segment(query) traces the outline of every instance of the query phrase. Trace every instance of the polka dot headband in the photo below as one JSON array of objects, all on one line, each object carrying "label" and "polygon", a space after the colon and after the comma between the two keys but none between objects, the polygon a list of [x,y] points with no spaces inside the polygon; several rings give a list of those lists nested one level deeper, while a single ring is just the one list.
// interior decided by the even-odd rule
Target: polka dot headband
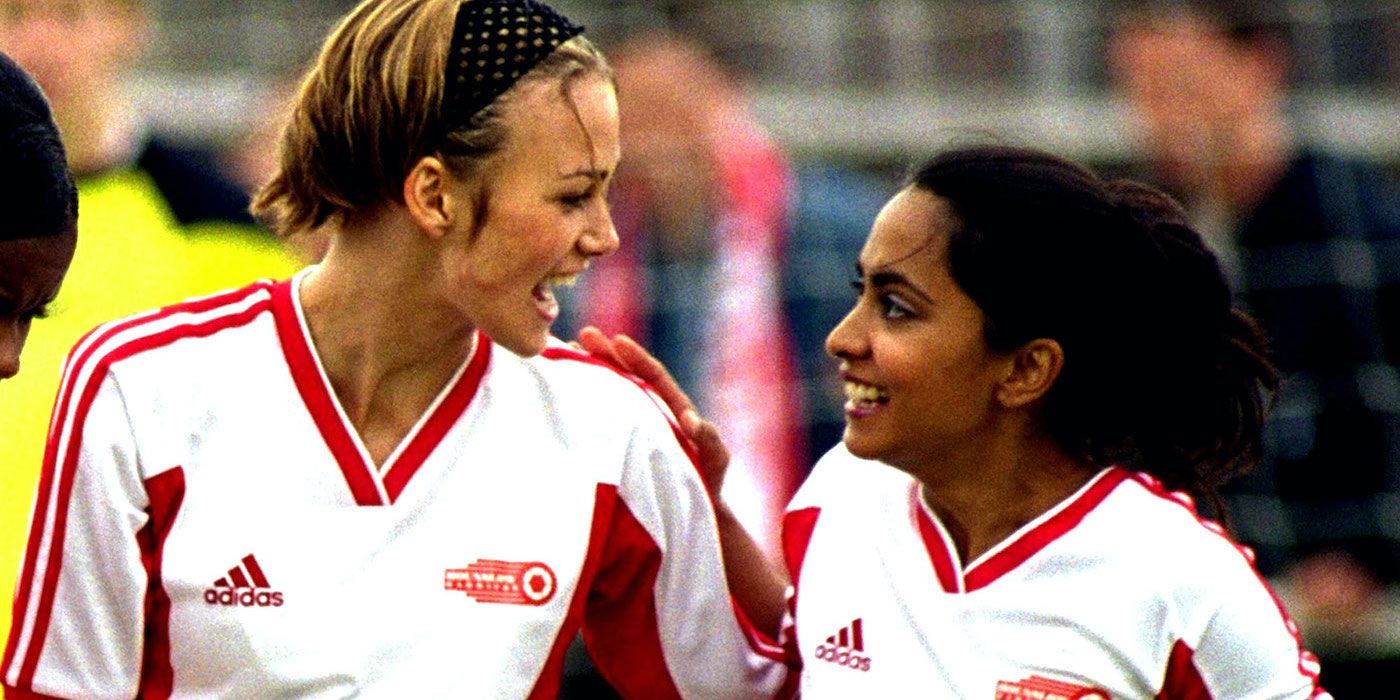
[{"label": "polka dot headband", "polygon": [[447,87],[444,99],[444,117],[448,131],[463,126],[562,44],[584,30],[540,1],[533,0],[465,0],[458,8],[447,66]]}]

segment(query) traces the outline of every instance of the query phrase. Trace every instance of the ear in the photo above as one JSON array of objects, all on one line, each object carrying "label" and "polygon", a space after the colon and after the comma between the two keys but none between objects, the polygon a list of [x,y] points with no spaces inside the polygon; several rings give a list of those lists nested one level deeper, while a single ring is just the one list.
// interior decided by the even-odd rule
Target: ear
[{"label": "ear", "polygon": [[1064,351],[1056,340],[1040,338],[1028,342],[1013,352],[1008,372],[996,390],[995,397],[1005,408],[1020,408],[1037,401],[1045,395],[1056,380],[1064,365]]},{"label": "ear", "polygon": [[436,238],[446,234],[453,224],[453,194],[449,192],[452,177],[443,162],[435,157],[426,157],[419,160],[410,171],[403,184],[403,199],[408,213],[418,228],[428,235]]}]

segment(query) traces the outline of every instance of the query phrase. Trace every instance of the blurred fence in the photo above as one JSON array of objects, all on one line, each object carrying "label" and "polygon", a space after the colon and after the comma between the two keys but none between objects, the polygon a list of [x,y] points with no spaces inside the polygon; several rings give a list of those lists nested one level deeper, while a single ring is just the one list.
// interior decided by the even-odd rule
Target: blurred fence
[{"label": "blurred fence", "polygon": [[[1033,142],[1090,161],[1125,160],[1132,148],[1117,105],[1105,90],[1104,45],[1114,3],[1108,0],[555,0],[556,5],[589,26],[591,35],[604,45],[639,27],[670,27],[705,40],[752,83],[759,114],[781,140],[797,152],[879,162],[975,130]],[[243,130],[263,92],[304,65],[337,17],[354,4],[345,0],[155,0],[159,41],[135,90],[156,124],[191,140],[219,141]],[[1294,106],[1303,138],[1380,160],[1400,163],[1400,3],[1357,0],[1281,0],[1278,4],[1289,28],[1297,90]]]}]

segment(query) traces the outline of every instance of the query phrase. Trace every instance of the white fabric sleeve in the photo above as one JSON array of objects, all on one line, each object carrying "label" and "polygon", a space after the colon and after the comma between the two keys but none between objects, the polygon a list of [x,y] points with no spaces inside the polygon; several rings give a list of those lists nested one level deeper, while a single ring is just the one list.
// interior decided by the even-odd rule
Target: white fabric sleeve
[{"label": "white fabric sleeve", "polygon": [[[592,606],[586,620],[590,650],[601,671],[627,697],[678,695],[687,698],[767,698],[781,693],[789,673],[776,642],[764,639],[744,617],[728,591],[714,509],[694,463],[680,445],[667,413],[654,414],[637,422],[619,486],[618,502],[599,579],[612,604]],[[637,638],[625,644],[612,635],[627,629]]]},{"label": "white fabric sleeve", "polygon": [[63,390],[70,395],[55,414],[19,584],[3,679],[7,689],[53,697],[134,698],[140,683],[147,576],[137,535],[147,522],[147,501],[126,409],[117,382],[105,373],[101,376],[66,376]]},{"label": "white fabric sleeve", "polygon": [[1317,684],[1319,668],[1316,658],[1304,649],[1297,629],[1274,594],[1250,566],[1241,561],[1216,569],[1220,575],[1205,595],[1211,599],[1211,604],[1203,607],[1194,627],[1199,631],[1182,640],[1192,649],[1193,663],[1212,698],[1244,700],[1330,698]]}]

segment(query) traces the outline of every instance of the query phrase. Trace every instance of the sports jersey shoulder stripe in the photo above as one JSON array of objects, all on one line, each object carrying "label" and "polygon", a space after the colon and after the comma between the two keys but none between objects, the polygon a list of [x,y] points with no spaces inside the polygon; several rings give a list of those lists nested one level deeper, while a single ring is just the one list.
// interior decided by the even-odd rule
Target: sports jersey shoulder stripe
[{"label": "sports jersey shoulder stripe", "polygon": [[70,354],[60,386],[55,425],[47,445],[40,480],[40,488],[31,525],[31,535],[24,559],[4,665],[4,682],[21,690],[30,686],[43,646],[62,562],[64,534],[81,434],[88,410],[111,366],[119,361],[187,338],[206,337],[225,329],[246,325],[269,309],[268,283],[260,282],[245,288],[190,301],[106,324],[86,336]]},{"label": "sports jersey shoulder stripe", "polygon": [[1233,541],[1220,524],[1200,517],[1190,496],[1182,492],[1169,491],[1154,477],[1149,474],[1139,472],[1131,474],[1133,482],[1139,484],[1154,496],[1186,510],[1202,528],[1229,544],[1245,561],[1258,583],[1267,593],[1274,604],[1286,629],[1297,645],[1298,655],[1297,671],[1312,684],[1312,698],[1328,698],[1332,697],[1320,685],[1320,665],[1317,658],[1304,647],[1299,628],[1288,613],[1279,597],[1254,567],[1254,555],[1252,550]]},{"label": "sports jersey shoulder stripe", "polygon": [[[701,479],[705,482],[705,476],[699,465],[699,457],[693,444],[683,433],[673,413],[653,388],[636,376],[623,372],[614,366],[590,354],[559,344],[553,344],[542,352],[541,357],[550,360],[580,362],[606,369],[641,389],[665,419],[673,435]],[[784,662],[787,658],[779,642],[756,628],[731,595],[731,605],[742,630],[754,652],[768,658]],[[707,498],[707,502],[713,514],[715,505]]]}]

